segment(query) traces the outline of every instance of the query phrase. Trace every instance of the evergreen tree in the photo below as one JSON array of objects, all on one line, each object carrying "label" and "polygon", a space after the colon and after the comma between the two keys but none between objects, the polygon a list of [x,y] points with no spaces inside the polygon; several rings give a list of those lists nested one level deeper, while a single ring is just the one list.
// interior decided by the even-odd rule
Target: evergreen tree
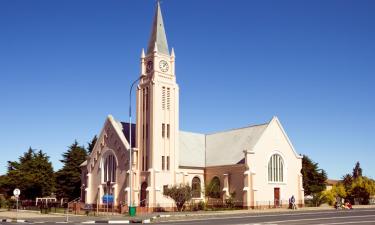
[{"label": "evergreen tree", "polygon": [[342,183],[345,188],[345,190],[349,190],[351,188],[353,181],[353,177],[349,174],[347,174],[342,177],[342,181],[341,181]]},{"label": "evergreen tree", "polygon": [[21,198],[26,199],[35,200],[36,197],[42,197],[49,196],[54,190],[55,184],[53,168],[48,156],[40,150],[36,152],[30,147],[28,151],[24,153],[24,155],[19,158],[19,162],[15,161],[8,161],[8,169],[7,173],[3,178],[1,182],[2,188],[6,192],[8,196],[12,196],[12,193],[15,188],[19,188],[21,191]]},{"label": "evergreen tree", "polygon": [[356,178],[362,177],[362,167],[361,169],[360,164],[357,160],[357,162],[354,168],[353,169],[353,176],[352,174],[353,179],[358,179]]},{"label": "evergreen tree", "polygon": [[319,169],[318,164],[318,163],[313,162],[308,156],[304,155],[302,161],[302,168],[301,172],[303,177],[303,186],[305,193],[305,195],[313,195],[313,196],[321,192],[326,189],[326,184],[327,176],[326,172],[322,169]]},{"label": "evergreen tree", "polygon": [[87,153],[83,146],[79,146],[78,142],[76,140],[63,155],[63,160],[59,160],[64,164],[62,168],[56,174],[56,183],[57,195],[59,198],[63,197],[72,200],[80,196],[81,190],[81,171],[80,167],[81,163],[86,160]]},{"label": "evergreen tree", "polygon": [[88,149],[87,147],[88,154],[91,154],[95,145],[97,141],[97,136],[95,135],[91,141],[91,142],[88,143]]}]

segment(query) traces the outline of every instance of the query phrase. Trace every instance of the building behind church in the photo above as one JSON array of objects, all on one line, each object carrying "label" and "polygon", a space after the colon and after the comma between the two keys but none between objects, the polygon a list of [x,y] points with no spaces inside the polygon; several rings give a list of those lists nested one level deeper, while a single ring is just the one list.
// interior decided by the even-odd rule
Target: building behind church
[{"label": "building behind church", "polygon": [[[302,157],[297,153],[277,117],[265,123],[211,134],[203,134],[180,131],[179,126],[179,88],[176,81],[175,66],[175,56],[173,48],[169,49],[159,2],[156,7],[151,34],[146,52],[142,50],[140,61],[141,67],[139,82],[136,89],[136,125],[118,121],[109,115],[105,122],[92,153],[81,166],[82,172],[82,185],[84,189],[81,198],[86,204],[103,205],[103,196],[108,193],[114,196],[114,206],[128,206],[131,199],[133,205],[151,210],[158,208],[170,209],[175,206],[171,199],[163,195],[163,188],[183,183],[191,185],[193,190],[193,201],[206,201],[203,190],[205,185],[212,181],[216,182],[220,187],[220,195],[219,200],[225,201],[231,194],[235,193],[235,201],[245,208],[252,208],[272,205],[277,207],[288,204],[288,200],[293,194],[299,204],[303,204],[304,193],[301,174],[302,162]],[[133,149],[131,171],[129,163],[130,133],[132,133],[132,145]]]}]

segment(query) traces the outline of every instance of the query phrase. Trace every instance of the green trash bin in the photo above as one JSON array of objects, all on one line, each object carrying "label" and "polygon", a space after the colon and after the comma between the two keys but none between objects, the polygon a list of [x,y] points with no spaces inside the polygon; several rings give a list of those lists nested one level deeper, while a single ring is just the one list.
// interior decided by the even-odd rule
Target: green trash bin
[{"label": "green trash bin", "polygon": [[131,216],[135,216],[136,214],[136,206],[129,206],[129,215]]}]

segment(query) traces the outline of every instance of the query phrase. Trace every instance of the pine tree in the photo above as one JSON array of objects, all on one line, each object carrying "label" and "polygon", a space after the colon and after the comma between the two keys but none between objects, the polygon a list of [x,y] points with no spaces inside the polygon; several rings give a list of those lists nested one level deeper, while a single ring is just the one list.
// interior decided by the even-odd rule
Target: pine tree
[{"label": "pine tree", "polygon": [[14,189],[18,187],[21,191],[21,199],[26,199],[35,200],[36,197],[45,197],[50,195],[55,189],[55,184],[53,168],[48,156],[40,150],[36,152],[30,147],[27,152],[23,153],[25,154],[19,158],[19,162],[15,161],[8,161],[8,169],[7,174],[3,177],[2,182],[2,187],[6,192],[8,196],[11,196]]},{"label": "pine tree", "polygon": [[308,156],[304,155],[302,161],[302,168],[301,172],[303,177],[303,186],[305,193],[305,195],[312,195],[317,194],[324,190],[325,190],[326,186],[327,175],[325,171],[323,169],[319,169],[318,164],[318,163],[313,162]]},{"label": "pine tree", "polygon": [[356,178],[362,177],[362,167],[361,169],[360,164],[357,160],[357,162],[354,168],[353,169],[353,176],[352,174],[353,179],[358,179]]},{"label": "pine tree", "polygon": [[80,167],[81,163],[86,160],[87,153],[83,146],[79,146],[78,142],[76,140],[63,155],[63,160],[59,160],[64,164],[62,168],[56,174],[56,185],[57,193],[56,193],[59,198],[63,197],[72,200],[80,196],[81,188],[81,171]]},{"label": "pine tree", "polygon": [[88,149],[87,147],[88,154],[92,154],[90,153],[92,152],[97,141],[97,136],[95,135],[91,141],[91,142],[88,143]]}]

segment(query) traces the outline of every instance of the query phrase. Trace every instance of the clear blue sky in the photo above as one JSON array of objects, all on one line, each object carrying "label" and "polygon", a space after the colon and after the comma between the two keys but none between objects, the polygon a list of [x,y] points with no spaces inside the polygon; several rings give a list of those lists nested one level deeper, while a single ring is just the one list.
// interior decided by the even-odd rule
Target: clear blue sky
[{"label": "clear blue sky", "polygon": [[[278,116],[299,153],[308,155],[328,172],[329,178],[338,178],[351,171],[356,161],[360,161],[365,175],[375,178],[375,102],[375,1],[325,1],[291,1],[205,0],[163,0],[162,7],[169,45],[175,48],[177,80],[180,86],[180,126],[182,130],[206,133],[240,127],[269,121],[274,115]],[[0,174],[5,172],[6,161],[15,160],[30,147],[43,150],[51,157],[55,170],[61,168],[61,155],[75,139],[85,145],[95,134],[99,133],[108,114],[112,114],[115,118],[124,121],[128,119],[128,95],[130,82],[139,75],[139,60],[141,49],[147,47],[155,5],[154,0],[112,1],[40,1],[0,1]]]}]

